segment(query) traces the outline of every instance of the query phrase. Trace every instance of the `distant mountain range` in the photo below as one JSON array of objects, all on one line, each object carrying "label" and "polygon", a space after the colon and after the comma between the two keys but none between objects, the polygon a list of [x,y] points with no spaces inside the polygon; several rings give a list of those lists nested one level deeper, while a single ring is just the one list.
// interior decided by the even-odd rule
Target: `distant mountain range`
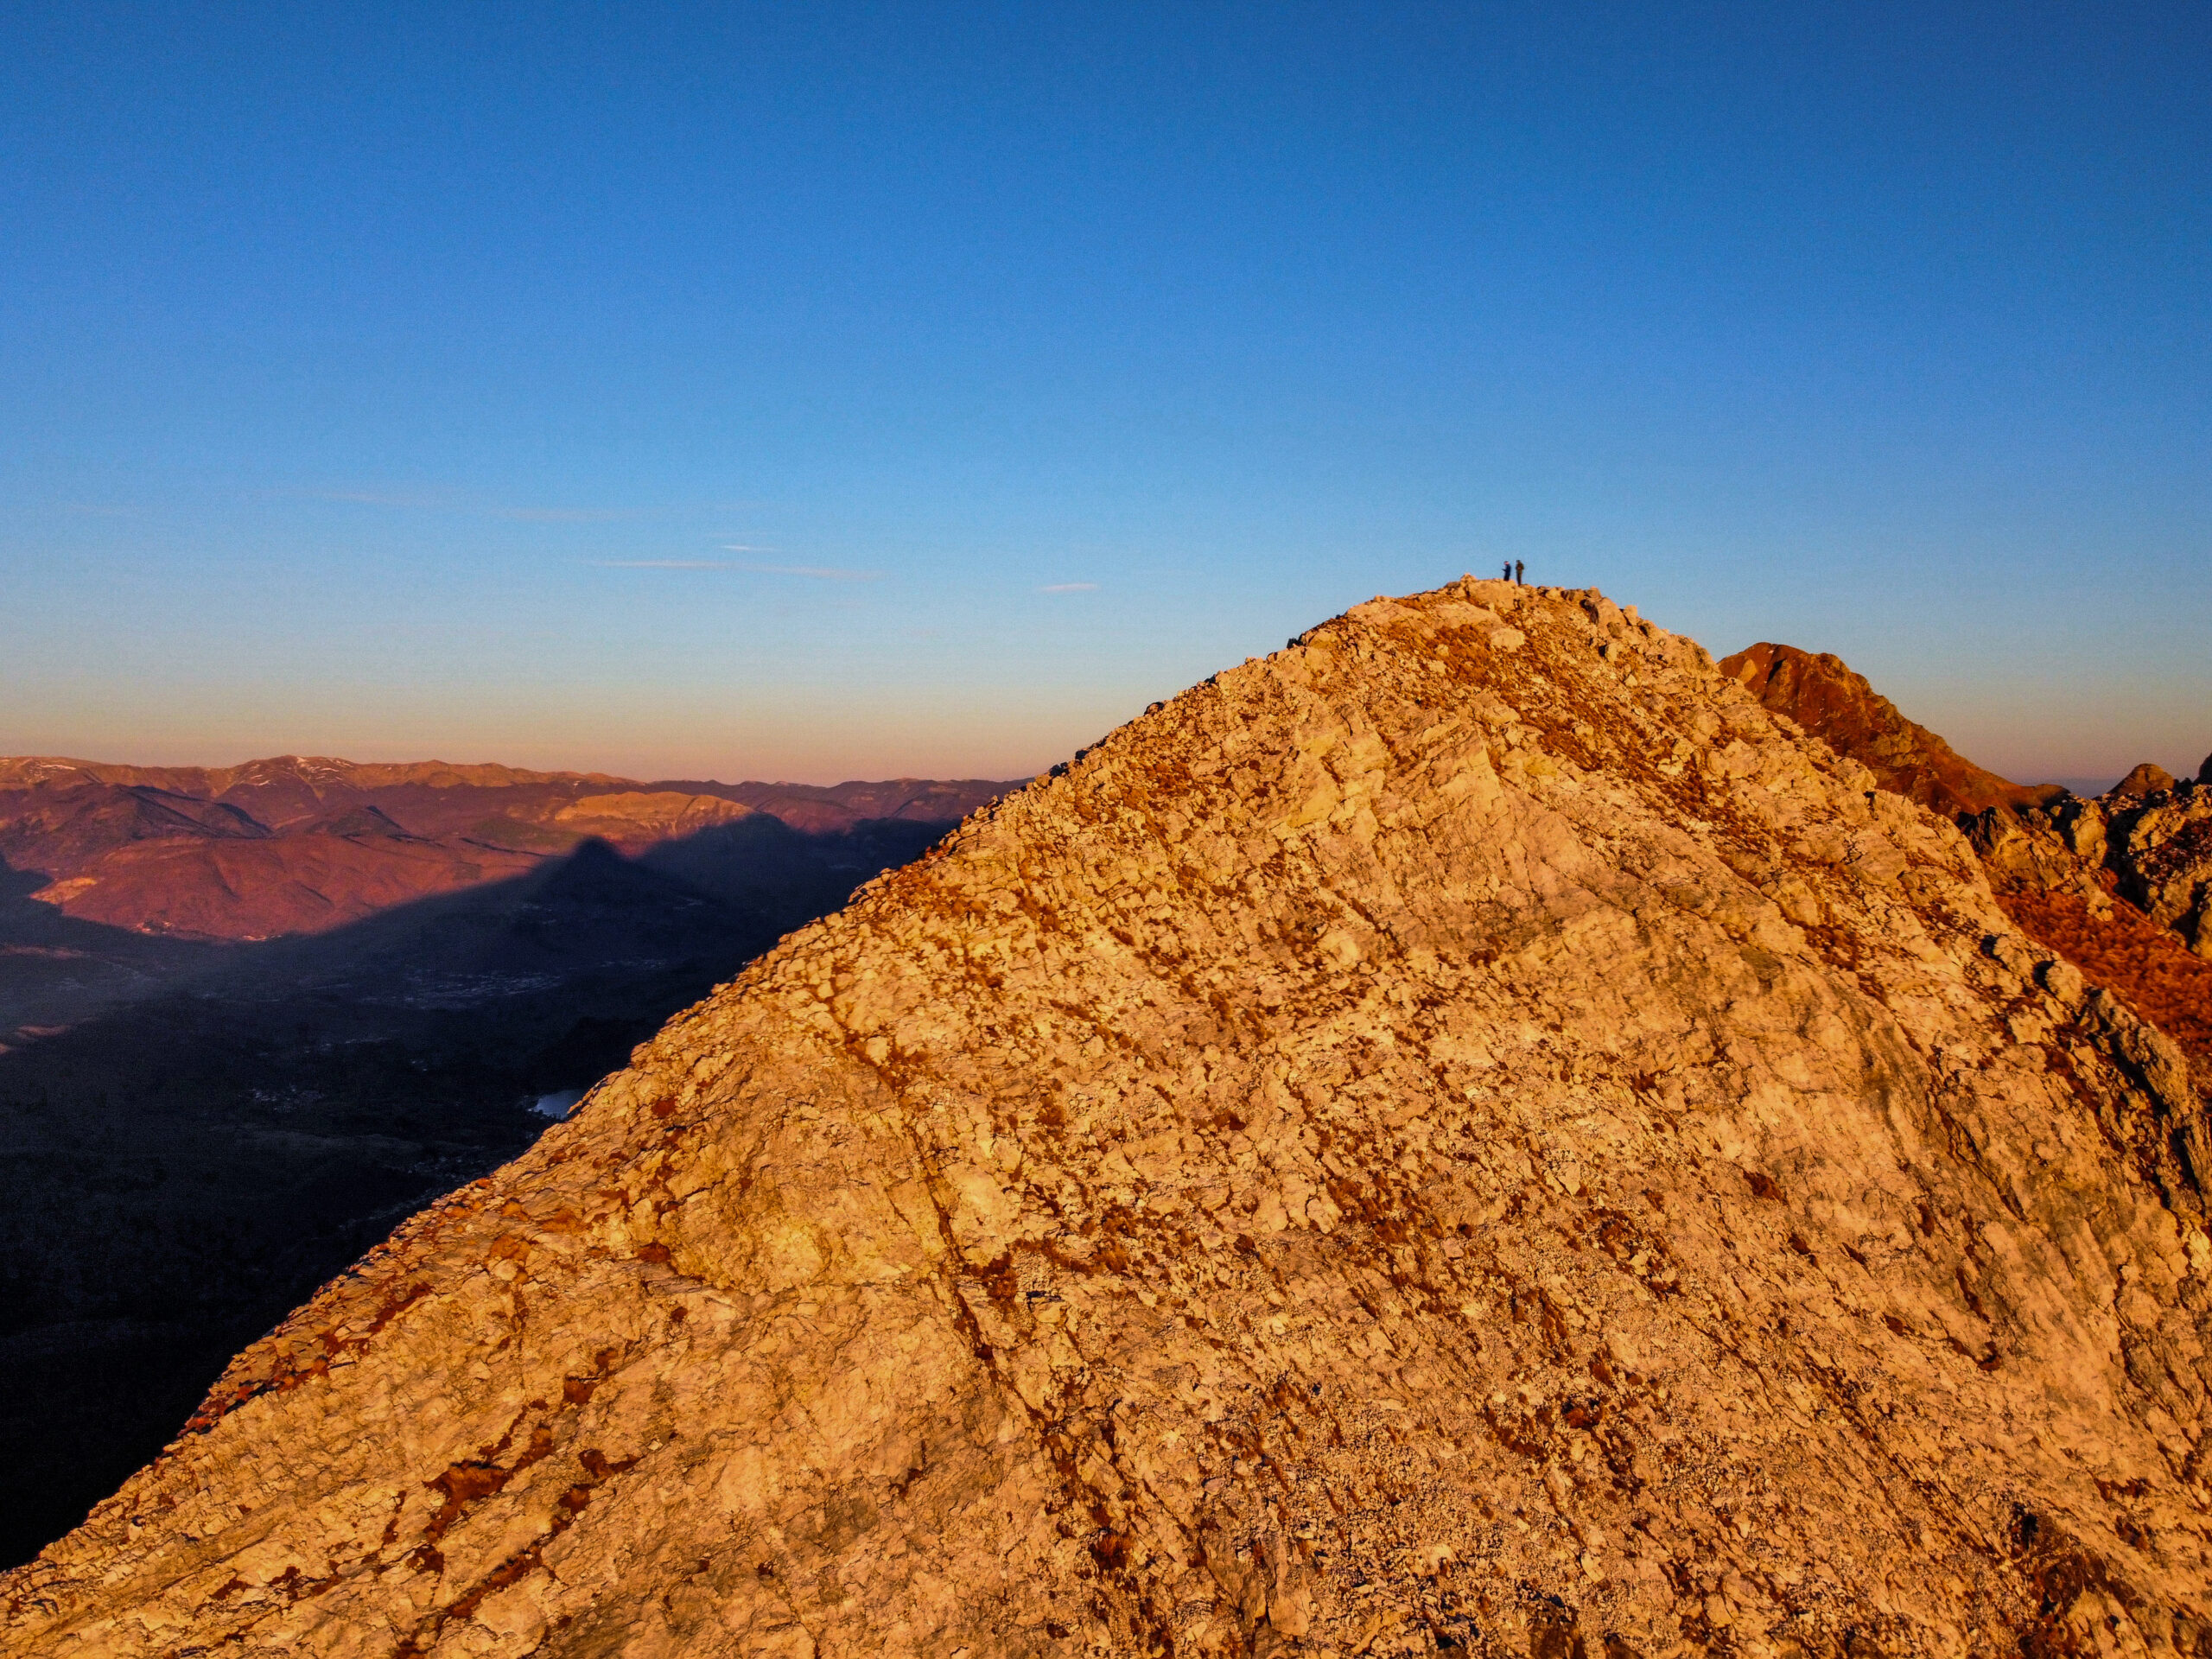
[{"label": "distant mountain range", "polygon": [[826,788],[770,783],[640,782],[600,773],[530,772],[493,765],[364,764],[319,757],[282,756],[231,767],[144,767],[47,757],[0,758],[0,855],[10,870],[47,878],[30,895],[77,918],[185,939],[251,940],[326,931],[404,902],[516,876],[596,838],[629,855],[761,813],[804,835],[847,833],[866,821],[951,823],[1010,785],[985,780],[855,782]]}]

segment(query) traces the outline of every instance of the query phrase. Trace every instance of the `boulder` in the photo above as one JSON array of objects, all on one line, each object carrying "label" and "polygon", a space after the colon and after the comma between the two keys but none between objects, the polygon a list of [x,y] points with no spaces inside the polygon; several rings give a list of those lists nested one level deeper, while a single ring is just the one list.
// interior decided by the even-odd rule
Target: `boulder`
[{"label": "boulder", "polygon": [[2140,799],[2155,793],[2171,791],[2176,781],[2172,774],[2153,763],[2146,761],[2137,765],[2107,792],[2108,796]]}]

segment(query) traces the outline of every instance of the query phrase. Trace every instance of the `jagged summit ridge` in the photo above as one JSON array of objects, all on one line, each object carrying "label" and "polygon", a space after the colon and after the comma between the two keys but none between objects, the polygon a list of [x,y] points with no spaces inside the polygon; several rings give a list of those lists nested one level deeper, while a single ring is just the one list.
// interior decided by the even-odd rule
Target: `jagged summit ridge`
[{"label": "jagged summit ridge", "polygon": [[618,1654],[1555,1652],[2085,1650],[2120,1632],[2152,1653],[2201,1652],[2205,1636],[2203,1108],[2172,1045],[2009,926],[1958,831],[1764,709],[1697,648],[1589,594],[1472,582],[1354,612],[1176,698],[993,809],[677,1020],[524,1159],[427,1213],[238,1361],[178,1445],[3,1590],[16,1650]]}]

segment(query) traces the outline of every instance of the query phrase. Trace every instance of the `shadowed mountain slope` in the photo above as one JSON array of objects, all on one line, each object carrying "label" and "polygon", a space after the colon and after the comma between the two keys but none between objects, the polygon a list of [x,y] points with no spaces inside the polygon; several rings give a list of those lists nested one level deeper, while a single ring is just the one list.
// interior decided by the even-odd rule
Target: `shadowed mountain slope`
[{"label": "shadowed mountain slope", "polygon": [[1183,1654],[2203,1651],[2207,1639],[2205,1120],[2184,1059],[2120,1001],[2040,954],[2003,916],[1959,831],[1774,718],[1701,651],[1588,594],[1471,582],[1402,602],[1378,601],[1170,701],[784,944],[664,1029],[524,1157],[430,1209],[236,1361],[183,1436],[71,1536],[0,1584],[10,1650],[43,1653]]}]

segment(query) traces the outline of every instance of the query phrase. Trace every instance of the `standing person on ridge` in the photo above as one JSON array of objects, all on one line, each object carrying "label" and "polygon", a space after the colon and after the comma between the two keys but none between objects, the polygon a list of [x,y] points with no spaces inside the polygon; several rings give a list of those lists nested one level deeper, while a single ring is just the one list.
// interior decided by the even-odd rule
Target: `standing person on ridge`
[{"label": "standing person on ridge", "polygon": [[1513,573],[1511,562],[1508,561],[1503,563],[1503,580],[1511,582]]},{"label": "standing person on ridge", "polygon": [[1514,563],[1514,580],[1517,586],[1524,582],[1525,562],[1516,560]]}]

